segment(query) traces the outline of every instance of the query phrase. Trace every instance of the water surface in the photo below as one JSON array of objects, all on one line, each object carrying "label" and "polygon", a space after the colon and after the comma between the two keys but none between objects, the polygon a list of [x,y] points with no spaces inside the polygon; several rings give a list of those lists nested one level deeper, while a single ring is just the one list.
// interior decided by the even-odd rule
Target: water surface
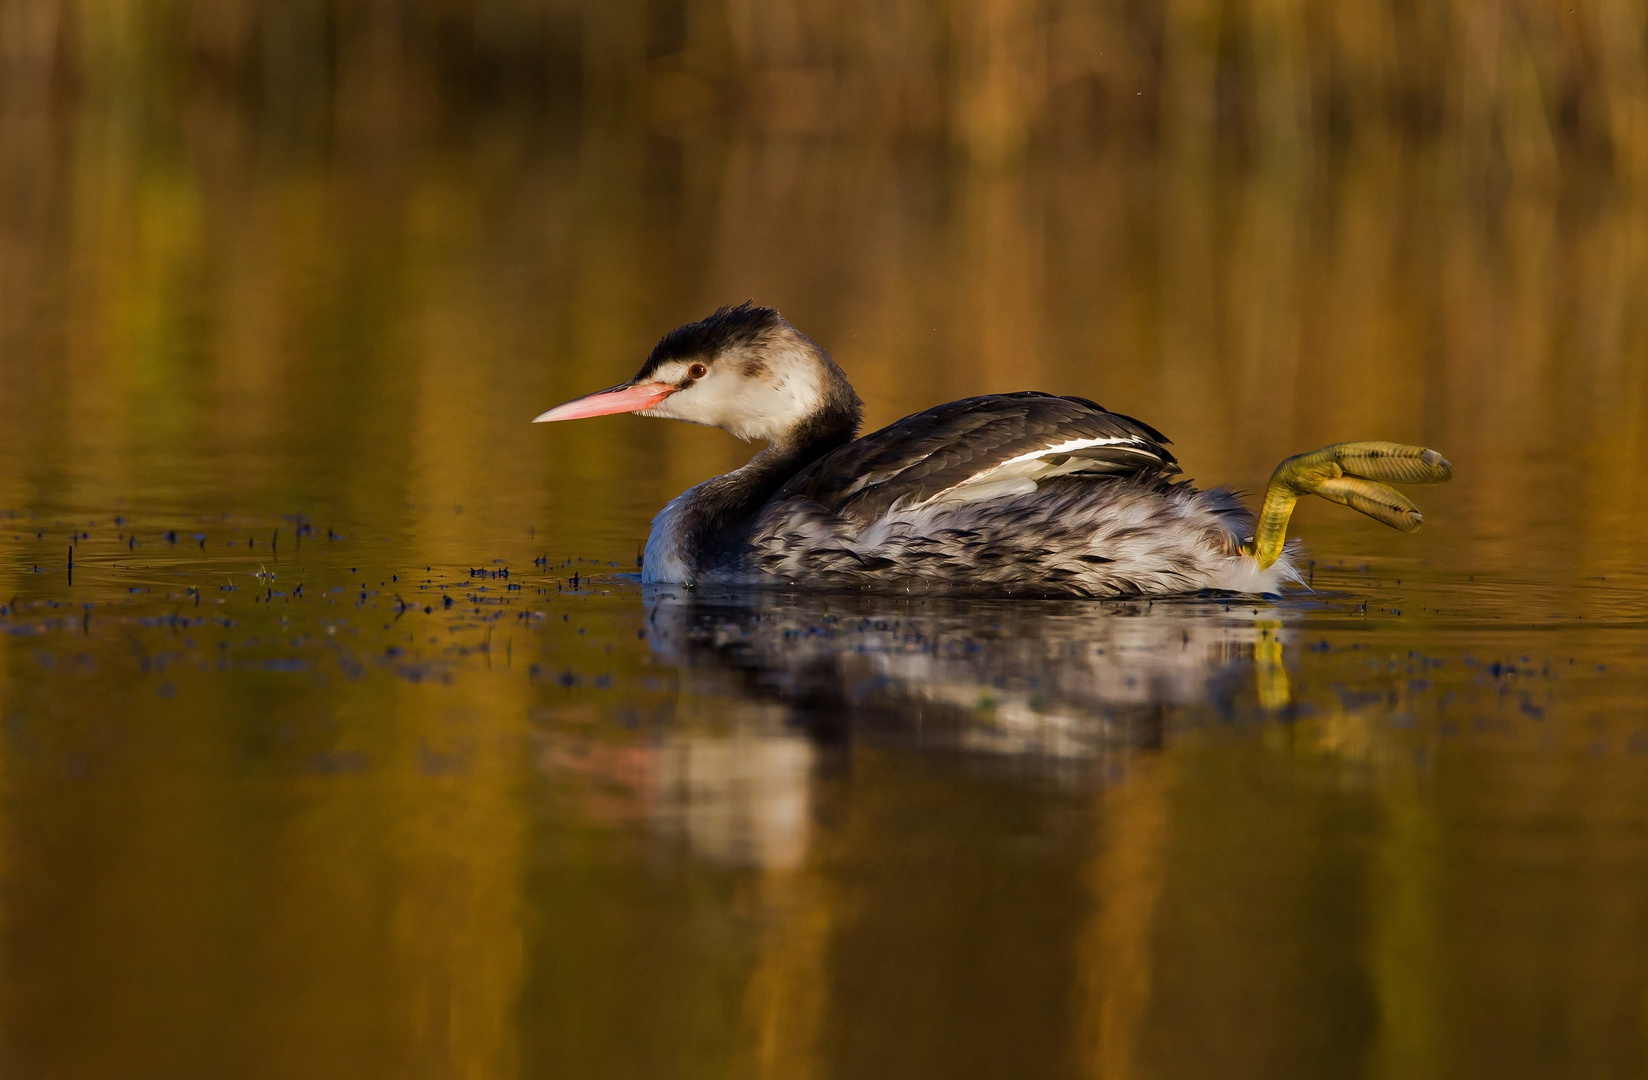
[{"label": "water surface", "polygon": [[[6,127],[0,371],[0,1060],[17,1076],[1483,1076],[1640,1076],[1648,1056],[1648,584],[1641,201],[1603,180],[1478,194],[1422,149],[1383,144],[1268,171],[1112,143],[981,164],[942,141],[503,115],[417,129],[382,122],[361,88],[314,143],[209,99],[158,118],[107,100]],[[1427,524],[1406,537],[1322,503],[1300,509],[1313,586],[1281,597],[1071,602],[643,590],[633,571],[650,516],[673,494],[751,453],[724,434],[625,416],[533,429],[541,408],[629,376],[663,330],[746,296],[774,304],[834,352],[866,399],[872,425],[965,394],[1030,388],[1084,394],[1164,429],[1192,477],[1254,491],[1282,456],[1343,438],[1391,438],[1440,448],[1458,479],[1415,492]]]}]

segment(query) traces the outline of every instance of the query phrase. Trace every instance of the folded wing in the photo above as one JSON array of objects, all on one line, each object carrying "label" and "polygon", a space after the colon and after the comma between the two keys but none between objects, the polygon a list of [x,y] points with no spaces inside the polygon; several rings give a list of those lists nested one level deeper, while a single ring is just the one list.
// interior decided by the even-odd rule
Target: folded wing
[{"label": "folded wing", "polygon": [[1042,481],[1061,476],[1117,477],[1147,473],[1170,474],[1181,471],[1163,436],[1147,425],[1081,398],[1027,392],[962,399],[906,418],[830,453],[789,481],[774,499],[804,496],[845,517],[867,524],[894,510],[946,502],[970,502],[1032,492]]}]

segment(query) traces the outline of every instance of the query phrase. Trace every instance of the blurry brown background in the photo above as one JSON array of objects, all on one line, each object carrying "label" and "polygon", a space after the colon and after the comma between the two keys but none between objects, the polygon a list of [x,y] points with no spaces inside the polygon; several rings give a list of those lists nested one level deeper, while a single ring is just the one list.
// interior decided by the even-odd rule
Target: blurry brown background
[{"label": "blurry brown background", "polygon": [[[1341,437],[1430,440],[1463,467],[1447,499],[1494,557],[1509,557],[1528,530],[1572,553],[1574,520],[1593,522],[1613,548],[1648,512],[1643,473],[1648,233],[1648,13],[1628,1],[1355,4],[946,0],[892,4],[820,0],[476,0],[6,1],[0,9],[0,365],[4,365],[3,439],[40,467],[86,473],[100,445],[146,477],[175,445],[224,464],[224,496],[356,503],[389,472],[427,491],[420,454],[493,466],[573,514],[577,486],[665,465],[635,511],[748,452],[708,433],[593,424],[545,436],[516,424],[540,407],[628,374],[658,333],[728,300],[773,302],[838,355],[870,402],[872,423],[970,392],[1031,387],[1090,394],[1173,435],[1193,476],[1255,486],[1280,456]],[[300,428],[339,444],[320,475],[281,449]]]}]

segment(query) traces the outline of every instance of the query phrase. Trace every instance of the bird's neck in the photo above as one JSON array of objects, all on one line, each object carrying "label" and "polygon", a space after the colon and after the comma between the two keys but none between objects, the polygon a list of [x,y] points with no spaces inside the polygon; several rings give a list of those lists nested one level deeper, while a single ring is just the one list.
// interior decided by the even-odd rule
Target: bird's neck
[{"label": "bird's neck", "polygon": [[725,553],[726,547],[740,537],[741,531],[764,505],[790,478],[825,454],[850,441],[855,433],[853,427],[826,432],[810,432],[805,437],[780,439],[757,454],[743,467],[708,481],[693,489],[694,548],[713,558]]},{"label": "bird's neck", "polygon": [[656,519],[647,546],[643,576],[648,581],[695,581],[738,552],[759,510],[791,477],[827,453],[853,440],[857,429],[857,409],[837,416],[824,416],[804,424],[758,453],[743,467],[701,483],[674,500]]}]

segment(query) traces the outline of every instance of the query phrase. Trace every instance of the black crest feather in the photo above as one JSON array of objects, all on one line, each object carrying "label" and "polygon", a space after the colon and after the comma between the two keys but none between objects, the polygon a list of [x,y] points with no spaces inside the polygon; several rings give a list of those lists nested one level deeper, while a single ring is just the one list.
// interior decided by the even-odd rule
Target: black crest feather
[{"label": "black crest feather", "polygon": [[654,348],[637,376],[639,380],[651,374],[659,365],[672,360],[711,358],[728,349],[753,344],[772,331],[788,325],[777,310],[746,301],[735,306],[723,306],[704,319],[683,325],[665,334]]}]

